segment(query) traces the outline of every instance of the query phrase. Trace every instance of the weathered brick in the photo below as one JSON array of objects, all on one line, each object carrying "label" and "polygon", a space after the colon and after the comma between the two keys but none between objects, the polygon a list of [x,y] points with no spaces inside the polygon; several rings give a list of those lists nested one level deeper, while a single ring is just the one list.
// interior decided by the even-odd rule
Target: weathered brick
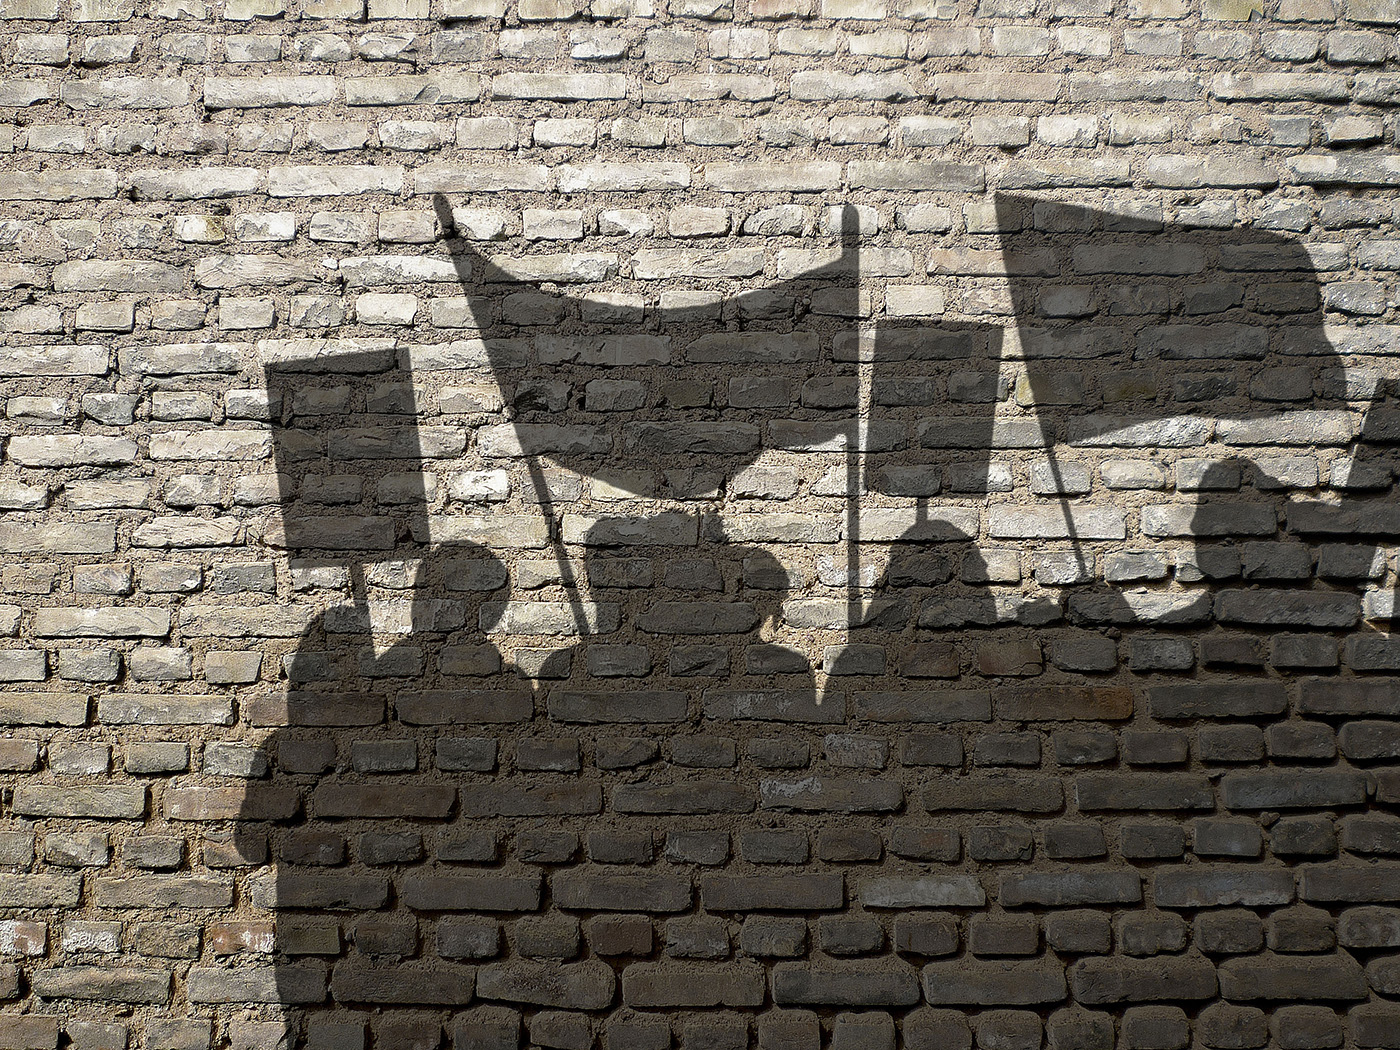
[{"label": "weathered brick", "polygon": [[1303,957],[1265,953],[1253,957],[1224,960],[1219,969],[1220,994],[1232,1000],[1353,1000],[1366,998],[1369,993],[1365,975],[1360,964],[1344,952],[1323,956],[1314,955]]},{"label": "weathered brick", "polygon": [[560,907],[584,910],[677,912],[690,908],[692,891],[688,878],[659,875],[609,875],[586,873],[561,873],[553,878],[551,884],[554,900]]},{"label": "weathered brick", "polygon": [[990,721],[992,712],[991,693],[984,690],[931,689],[903,692],[858,692],[853,694],[854,713],[859,717],[875,722],[898,723],[902,722],[933,723],[968,721]]},{"label": "weathered brick", "polygon": [[482,967],[477,973],[477,993],[480,998],[541,1006],[590,1010],[603,1009],[611,1004],[615,995],[616,979],[611,968],[598,961],[558,964],[515,961]]},{"label": "weathered brick", "polygon": [[233,721],[232,701],[228,696],[179,694],[160,695],[123,693],[102,695],[98,699],[97,717],[99,722],[112,724],[159,725],[230,725]]},{"label": "weathered brick", "polygon": [[993,509],[988,512],[988,524],[990,535],[995,539],[1036,539],[1123,540],[1127,534],[1122,512],[1106,508],[1072,507],[1065,510],[1017,509]]},{"label": "weathered brick", "polygon": [[24,816],[60,816],[104,819],[139,819],[145,815],[148,791],[144,785],[126,784],[86,787],[25,784],[15,788],[13,803],[14,813]]},{"label": "weathered brick", "polygon": [[702,902],[707,909],[721,912],[838,910],[843,906],[845,897],[843,877],[837,875],[751,876],[705,875],[700,882]]},{"label": "weathered brick", "polygon": [[333,967],[329,987],[332,998],[341,1003],[409,1005],[415,1004],[457,1006],[465,1005],[473,1000],[477,971],[471,966],[434,960],[432,964],[402,961],[392,966],[376,966],[354,958],[337,962]]},{"label": "weathered brick", "polygon": [[3,1032],[0,1037],[4,1044],[17,1050],[53,1050],[58,1046],[60,1016],[36,1014],[28,1015],[9,1016],[5,1019]]},{"label": "weathered brick", "polygon": [[336,910],[371,910],[383,907],[388,900],[389,880],[384,875],[354,875],[347,873],[324,874],[300,870],[259,877],[250,883],[252,903],[261,908]]},{"label": "weathered brick", "polygon": [[1251,870],[1246,868],[1203,866],[1190,870],[1164,871],[1156,875],[1154,881],[1155,898],[1159,906],[1194,908],[1240,904],[1250,906],[1286,904],[1293,899],[1294,889],[1292,873],[1284,870]]},{"label": "weathered brick", "polygon": [[1135,871],[1097,871],[1082,869],[1072,871],[1017,874],[1002,876],[999,897],[1003,906],[1012,907],[1030,904],[1059,907],[1087,904],[1135,903],[1142,900],[1141,881]]},{"label": "weathered brick", "polygon": [[766,976],[762,967],[752,963],[705,964],[668,962],[664,964],[634,963],[622,972],[622,998],[629,1006],[654,1009],[666,1008],[752,1007],[762,1005],[766,992]]},{"label": "weathered brick", "polygon": [[10,459],[23,466],[41,467],[121,466],[135,462],[138,451],[136,443],[127,438],[80,435],[54,435],[45,437],[15,436],[8,441],[7,451]]},{"label": "weathered brick", "polygon": [[866,879],[859,884],[858,895],[865,907],[894,909],[960,907],[979,907],[986,903],[986,894],[974,878],[962,875],[928,875],[913,877],[893,877]]},{"label": "weathered brick", "polygon": [[[594,814],[602,811],[602,795],[600,786],[595,783],[528,785],[501,784],[464,786],[459,791],[460,810],[463,814],[474,817],[525,816],[554,816],[570,814]],[[451,788],[446,788],[441,796],[448,801],[436,815],[445,816],[451,800]]]},{"label": "weathered brick", "polygon": [[733,721],[766,721],[790,723],[842,724],[845,720],[845,699],[838,694],[819,697],[810,692],[795,690],[706,690],[703,701],[705,716],[710,719]]},{"label": "weathered brick", "polygon": [[1064,791],[1059,779],[1034,775],[1002,776],[971,775],[967,776],[930,778],[923,789],[921,800],[925,808],[932,813],[947,810],[973,811],[978,810],[1042,813],[1058,812],[1064,806]]},{"label": "weathered brick", "polygon": [[80,895],[81,877],[76,875],[44,875],[9,874],[0,886],[0,906],[9,908],[76,907]]},{"label": "weathered brick", "polygon": [[1299,73],[1240,73],[1236,74],[1219,74],[1212,81],[1211,91],[1216,98],[1232,101],[1255,99],[1275,99],[1283,97],[1318,100],[1339,100],[1348,97],[1346,78],[1338,75]]},{"label": "weathered brick", "polygon": [[1387,862],[1375,862],[1370,864],[1328,864],[1306,865],[1301,868],[1298,881],[1299,897],[1305,901],[1358,903],[1385,902],[1393,898],[1393,890],[1387,880],[1394,877],[1400,866]]},{"label": "weathered brick", "polygon": [[167,819],[181,821],[237,820],[284,820],[296,815],[301,806],[297,794],[273,789],[270,785],[247,785],[232,788],[202,787],[165,788],[160,797],[162,809]]},{"label": "weathered brick", "polygon": [[1336,679],[1306,678],[1299,684],[1298,711],[1308,714],[1359,716],[1394,716],[1400,713],[1400,679],[1380,678],[1358,679]]},{"label": "weathered brick", "polygon": [[541,877],[498,876],[494,875],[414,874],[405,877],[399,884],[399,898],[411,909],[426,911],[488,911],[521,912],[537,910],[541,897]]},{"label": "weathered brick", "polygon": [[1215,997],[1217,990],[1216,970],[1205,957],[1193,952],[1182,956],[1141,959],[1125,958],[1093,958],[1081,960],[1070,967],[1069,982],[1076,1000],[1088,1006],[1128,1002],[1147,1002],[1167,1000],[1201,1000]]},{"label": "weathered brick", "polygon": [[106,375],[110,369],[110,355],[107,348],[97,344],[13,346],[0,349],[0,376],[56,376]]},{"label": "weathered brick", "polygon": [[927,1002],[937,1005],[1014,1006],[1032,1006],[1064,1001],[1069,995],[1064,968],[1052,955],[1032,960],[963,960],[930,963],[922,970],[922,988]]},{"label": "weathered brick", "polygon": [[620,813],[675,814],[729,813],[745,813],[753,811],[755,803],[751,788],[728,781],[710,780],[694,780],[673,784],[657,784],[647,783],[619,786],[612,791],[612,808]]},{"label": "weathered brick", "polygon": [[626,78],[620,74],[584,73],[573,74],[553,73],[508,73],[495,76],[491,85],[493,96],[503,99],[540,99],[577,100],[619,99],[625,96]]},{"label": "weathered brick", "polygon": [[893,162],[875,161],[851,161],[847,167],[847,177],[852,187],[891,190],[954,190],[980,193],[984,187],[985,175],[980,165],[930,161]]},{"label": "weathered brick", "polygon": [[442,818],[448,816],[457,792],[450,786],[435,784],[416,784],[411,791],[403,785],[364,785],[348,783],[321,783],[312,794],[311,806],[319,817],[334,819],[374,818]]},{"label": "weathered brick", "polygon": [[858,780],[849,778],[814,777],[795,781],[764,780],[760,784],[761,808],[781,811],[858,813],[873,812],[891,812],[900,808],[903,801],[903,788],[897,783],[881,780]]},{"label": "weathered brick", "polygon": [[98,966],[70,965],[57,969],[36,970],[29,979],[36,995],[48,999],[69,999],[130,1004],[163,1004],[168,1000],[172,974],[168,971],[133,967],[113,968]]},{"label": "weathered brick", "polygon": [[648,190],[666,190],[683,189],[691,185],[691,170],[687,165],[671,162],[651,162],[624,164],[599,162],[579,165],[562,165],[554,170],[560,192],[573,193],[588,191],[633,192]]},{"label": "weathered brick", "polygon": [[283,964],[275,967],[241,967],[237,968],[193,967],[186,976],[189,1001],[196,1003],[317,1003],[325,999],[328,978],[323,967],[300,964]]},{"label": "weathered brick", "polygon": [[[0,189],[0,199],[16,201],[62,201],[107,199],[115,197],[118,186],[117,172],[110,169],[56,169],[36,172],[13,172]],[[50,97],[47,88],[39,87],[40,94],[33,97],[32,101]],[[8,87],[18,83],[22,86],[27,83],[32,87],[34,82],[18,82],[10,81]]]},{"label": "weathered brick", "polygon": [[835,189],[840,183],[842,172],[840,164],[832,162],[813,161],[789,164],[738,162],[709,163],[704,166],[705,183],[708,187],[723,192],[816,192]]},{"label": "weathered brick", "polygon": [[1133,711],[1133,696],[1130,690],[1118,687],[1072,686],[1037,686],[1002,690],[997,695],[997,709],[1002,718],[1021,721],[1070,720],[1119,720],[1129,718]]},{"label": "weathered brick", "polygon": [[1243,682],[1223,679],[1217,682],[1154,686],[1147,690],[1148,708],[1154,717],[1166,719],[1224,718],[1245,718],[1282,714],[1287,708],[1286,690],[1281,684],[1261,682]]},{"label": "weathered brick", "polygon": [[997,75],[981,73],[949,73],[934,75],[933,84],[936,99],[940,101],[957,99],[983,102],[1052,101],[1059,97],[1063,89],[1063,79],[1056,74],[1044,73]]},{"label": "weathered brick", "polygon": [[0,724],[11,725],[43,725],[50,724],[80,726],[87,722],[88,706],[88,697],[82,694],[55,692],[37,692],[27,693],[10,691],[0,695]]},{"label": "weathered brick", "polygon": [[913,967],[891,961],[872,963],[815,966],[802,963],[777,963],[772,970],[773,995],[775,1003],[785,1006],[810,1005],[832,1005],[854,1007],[909,1006],[919,1003],[919,974]]},{"label": "weathered brick", "polygon": [[330,102],[336,97],[336,82],[332,76],[316,76],[206,77],[204,83],[204,104],[208,109],[277,107],[284,106],[314,106]]},{"label": "weathered brick", "polygon": [[187,876],[148,875],[144,876],[104,877],[93,881],[94,900],[100,907],[129,908],[165,908],[176,907],[210,909],[230,907],[233,897],[233,882],[230,877],[209,875]]},{"label": "weathered brick", "polygon": [[1358,772],[1319,772],[1294,770],[1286,772],[1230,773],[1222,780],[1222,799],[1226,807],[1232,809],[1322,808],[1364,804],[1367,798],[1366,777]]}]

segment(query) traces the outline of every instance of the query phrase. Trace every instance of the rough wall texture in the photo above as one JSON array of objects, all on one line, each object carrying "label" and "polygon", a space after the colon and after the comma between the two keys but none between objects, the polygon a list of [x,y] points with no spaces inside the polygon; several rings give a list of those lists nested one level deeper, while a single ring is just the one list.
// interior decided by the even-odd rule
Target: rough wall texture
[{"label": "rough wall texture", "polygon": [[6,424],[0,475],[0,768],[0,1050],[265,1048],[724,1050],[818,1050],[1400,1047],[1400,682],[1394,611],[1395,334],[1396,0],[933,0],[368,0],[0,0],[0,364]]}]

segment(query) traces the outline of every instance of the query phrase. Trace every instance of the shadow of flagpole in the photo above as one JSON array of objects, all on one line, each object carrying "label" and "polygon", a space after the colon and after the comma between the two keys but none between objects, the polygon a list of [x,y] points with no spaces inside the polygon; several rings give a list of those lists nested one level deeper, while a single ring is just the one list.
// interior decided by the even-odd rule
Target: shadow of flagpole
[{"label": "shadow of flagpole", "polygon": [[[484,330],[480,320],[487,312],[477,308],[471,292],[475,269],[482,284],[494,277],[513,283],[515,279],[497,268],[468,246],[466,238],[458,233],[449,203],[442,193],[432,195],[432,205],[460,286],[469,303],[478,336],[485,339]],[[568,556],[563,544],[561,525],[555,513],[552,497],[538,456],[530,454],[526,448],[525,463],[544,519],[550,545],[564,588],[579,637],[589,634],[587,620],[578,587],[566,585],[574,578],[570,571]]]}]

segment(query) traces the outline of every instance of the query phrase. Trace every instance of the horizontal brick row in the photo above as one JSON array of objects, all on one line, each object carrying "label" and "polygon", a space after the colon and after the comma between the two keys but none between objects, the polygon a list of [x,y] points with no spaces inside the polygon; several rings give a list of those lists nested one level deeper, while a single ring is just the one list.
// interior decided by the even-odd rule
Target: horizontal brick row
[{"label": "horizontal brick row", "polygon": [[[981,192],[988,184],[984,164],[925,160],[766,162],[704,162],[695,173],[690,164],[677,161],[596,162],[549,167],[524,161],[467,161],[403,165],[309,164],[210,168],[202,185],[184,173],[155,168],[120,175],[112,168],[67,168],[61,171],[15,172],[0,193],[0,201],[70,201],[114,199],[127,191],[149,201],[262,196],[283,200],[376,195],[501,192],[630,193],[688,188],[725,193],[823,193],[847,187],[854,190]],[[1201,154],[1159,155],[1143,161],[1135,177],[1135,158],[1095,161],[1086,167],[1049,160],[1026,160],[1004,170],[990,185],[1005,190],[1047,189],[1068,181],[1079,187],[1129,187],[1138,176],[1151,186],[1169,188],[1268,188],[1286,180],[1325,186],[1394,186],[1397,168],[1382,150],[1345,155],[1303,153],[1282,165],[1262,160],[1220,166]]]}]

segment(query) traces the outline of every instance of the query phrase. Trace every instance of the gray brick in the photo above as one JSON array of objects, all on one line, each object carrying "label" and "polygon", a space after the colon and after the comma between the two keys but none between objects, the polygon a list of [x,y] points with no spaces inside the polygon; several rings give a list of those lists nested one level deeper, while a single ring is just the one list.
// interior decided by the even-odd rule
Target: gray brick
[{"label": "gray brick", "polygon": [[1329,956],[1311,956],[1305,959],[1266,953],[1251,958],[1227,960],[1221,964],[1219,975],[1221,994],[1233,1000],[1291,1000],[1308,999],[1353,1000],[1365,998],[1369,993],[1362,967],[1346,953],[1339,953]]},{"label": "gray brick", "polygon": [[762,1005],[766,991],[765,973],[761,966],[747,962],[716,964],[671,962],[662,964],[635,963],[627,967],[622,973],[622,996],[627,1005],[644,1008],[750,1007]]},{"label": "gray brick", "polygon": [[147,793],[144,785],[114,784],[104,787],[47,786],[27,783],[15,789],[13,808],[17,815],[30,816],[86,817],[101,819],[139,819],[145,814]]},{"label": "gray brick", "polygon": [[937,1005],[998,1006],[1032,1006],[1062,1002],[1069,996],[1064,967],[1052,955],[1032,960],[991,960],[936,962],[925,966],[922,972],[922,988],[927,1002]]},{"label": "gray brick", "polygon": [[615,993],[616,979],[610,967],[598,961],[564,964],[517,962],[490,964],[477,972],[477,993],[479,998],[541,1006],[599,1010],[611,1004]]},{"label": "gray brick", "polygon": [[1002,876],[1000,892],[1001,904],[1010,907],[1031,904],[1047,906],[1070,906],[1083,904],[1134,903],[1143,899],[1139,875],[1130,871],[1101,871],[1079,870],[1065,873],[1041,873]]},{"label": "gray brick", "polygon": [[1222,796],[1225,806],[1232,809],[1257,809],[1331,807],[1364,804],[1367,796],[1365,775],[1358,772],[1325,772],[1281,772],[1239,773],[1227,774],[1222,782]]},{"label": "gray brick", "polygon": [[99,966],[70,966],[61,968],[35,971],[30,980],[36,994],[42,998],[65,999],[133,1004],[162,1004],[167,1001],[172,977],[169,971],[137,968],[110,969]]},{"label": "gray brick", "polygon": [[845,896],[842,875],[817,875],[767,876],[707,875],[701,878],[701,901],[708,910],[723,912],[839,910],[843,905]]},{"label": "gray brick", "polygon": [[917,1004],[919,1000],[919,974],[913,967],[888,962],[873,964],[845,964],[838,967],[830,964],[820,967],[799,963],[778,963],[773,967],[772,980],[774,1001],[780,1005],[833,1005],[854,1007],[905,1006]]},{"label": "gray brick", "polygon": [[1216,994],[1217,984],[1215,969],[1203,956],[1189,952],[1186,956],[1145,959],[1084,959],[1070,968],[1070,984],[1076,999],[1087,1005],[1184,999],[1197,1000],[1212,998]]}]

